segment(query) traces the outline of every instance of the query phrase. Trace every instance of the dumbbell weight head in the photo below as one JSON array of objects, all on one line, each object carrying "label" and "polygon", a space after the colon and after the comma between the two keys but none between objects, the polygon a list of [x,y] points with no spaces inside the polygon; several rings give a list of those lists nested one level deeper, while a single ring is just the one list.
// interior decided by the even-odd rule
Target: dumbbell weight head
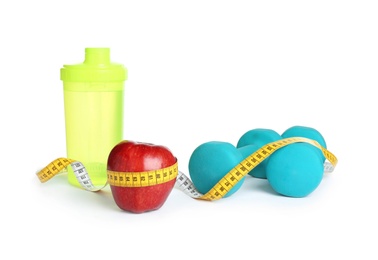
[{"label": "dumbbell weight head", "polygon": [[[320,132],[314,128],[305,126],[292,126],[283,132],[282,136],[283,138],[296,137],[303,137],[311,139],[317,141],[322,147],[327,148],[326,142],[324,138]],[[313,149],[314,149],[324,163],[325,161],[325,157],[322,152],[321,150],[316,147],[309,144],[308,145]]]},{"label": "dumbbell weight head", "polygon": [[[190,177],[195,187],[200,193],[205,194],[227,174],[232,169],[240,163],[244,158],[237,148],[230,143],[218,141],[211,141],[199,145],[192,153],[189,160],[189,165],[188,165]],[[245,175],[241,180],[234,185],[231,190],[226,193],[224,197],[228,197],[235,193],[241,186],[245,179]]]},{"label": "dumbbell weight head", "polygon": [[293,143],[274,152],[269,158],[268,164],[266,166],[266,174],[270,185],[279,194],[291,197],[305,197],[314,191],[320,183],[322,179],[324,170],[323,167],[323,162],[317,153],[317,152],[310,144],[304,143]]}]

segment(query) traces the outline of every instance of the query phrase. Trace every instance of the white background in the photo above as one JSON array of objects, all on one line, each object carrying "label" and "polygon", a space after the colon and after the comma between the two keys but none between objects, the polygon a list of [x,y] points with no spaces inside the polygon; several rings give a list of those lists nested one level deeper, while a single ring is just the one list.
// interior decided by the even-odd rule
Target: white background
[{"label": "white background", "polygon": [[[290,1],[166,1],[69,1],[36,1],[2,1],[0,5],[0,63],[1,89],[0,93],[2,172],[0,232],[1,252],[8,260],[34,256],[40,259],[77,259],[81,258],[104,259],[179,259],[343,259],[377,259],[377,236],[378,232],[376,151],[377,143],[378,25],[378,5],[376,1]],[[273,192],[267,181],[248,178],[239,191],[229,198],[214,202],[196,201],[175,188],[161,209],[146,214],[131,214],[117,209],[108,187],[96,194],[69,185],[63,174],[41,185],[34,173],[57,157],[65,156],[63,93],[59,72],[62,65],[83,62],[85,47],[110,47],[112,60],[128,67],[129,76],[126,85],[124,139],[150,142],[168,146],[179,160],[179,169],[186,174],[190,154],[201,143],[216,140],[235,144],[244,132],[256,128],[269,128],[281,133],[292,125],[310,126],[320,131],[326,139],[328,149],[338,157],[339,163],[333,173],[325,175],[319,187],[306,198],[296,199],[283,197]]]}]

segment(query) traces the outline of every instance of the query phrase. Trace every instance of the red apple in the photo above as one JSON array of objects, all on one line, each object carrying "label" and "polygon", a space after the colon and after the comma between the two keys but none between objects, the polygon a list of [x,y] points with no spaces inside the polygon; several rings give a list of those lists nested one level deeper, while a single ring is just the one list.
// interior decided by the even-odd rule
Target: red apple
[{"label": "red apple", "polygon": [[[125,140],[117,144],[109,153],[107,166],[108,172],[108,179],[113,177],[111,173],[116,172],[127,174],[131,173],[135,174],[162,169],[176,165],[177,168],[177,159],[167,147],[160,145],[156,145],[148,143]],[[123,210],[135,213],[141,213],[156,210],[162,207],[174,187],[178,170],[176,168],[174,178],[165,182],[151,185],[134,187],[122,185],[117,185],[113,182],[109,180],[110,187],[115,201],[119,208]]]}]

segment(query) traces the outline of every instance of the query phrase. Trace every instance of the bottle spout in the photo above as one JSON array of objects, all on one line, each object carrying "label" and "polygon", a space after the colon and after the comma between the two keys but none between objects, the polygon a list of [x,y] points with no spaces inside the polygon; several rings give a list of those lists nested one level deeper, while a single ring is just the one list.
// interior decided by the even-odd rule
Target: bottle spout
[{"label": "bottle spout", "polygon": [[110,62],[110,48],[85,48],[85,59],[84,63],[90,65],[88,64],[94,65],[105,64],[109,64]]}]

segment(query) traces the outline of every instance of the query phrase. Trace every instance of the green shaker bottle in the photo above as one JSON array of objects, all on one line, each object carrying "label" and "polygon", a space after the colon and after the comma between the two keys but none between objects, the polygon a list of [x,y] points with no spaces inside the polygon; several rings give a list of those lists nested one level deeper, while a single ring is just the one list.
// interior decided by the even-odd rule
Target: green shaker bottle
[{"label": "green shaker bottle", "polygon": [[[108,155],[113,147],[123,139],[123,113],[124,91],[124,83],[127,78],[127,70],[123,65],[116,63],[110,61],[110,48],[85,48],[85,59],[83,63],[63,66],[60,71],[60,79],[63,80],[67,157],[82,162],[87,170],[93,185],[104,185],[107,181],[107,163]],[[80,187],[80,185],[70,166],[68,169],[68,180],[70,184]]]}]

